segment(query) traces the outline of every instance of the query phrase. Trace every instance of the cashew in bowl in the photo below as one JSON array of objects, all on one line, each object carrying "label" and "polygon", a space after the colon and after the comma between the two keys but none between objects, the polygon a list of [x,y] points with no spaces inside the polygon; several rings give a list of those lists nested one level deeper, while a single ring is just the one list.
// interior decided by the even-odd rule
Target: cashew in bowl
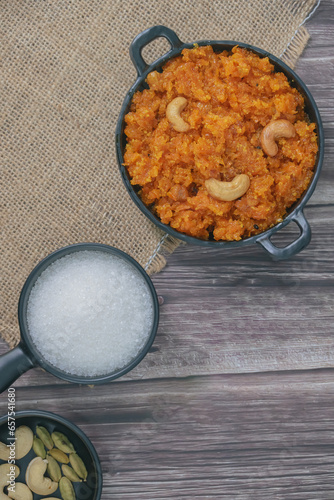
[{"label": "cashew in bowl", "polygon": [[0,465],[0,500],[7,500],[10,498],[4,492],[5,485],[6,486],[11,486],[12,478],[17,478],[20,473],[20,469],[16,465],[8,464],[10,463],[7,463]]},{"label": "cashew in bowl", "polygon": [[205,185],[207,189],[209,194],[214,198],[221,201],[232,201],[240,197],[245,194],[248,189],[250,185],[250,181],[249,177],[245,174],[239,174],[230,182],[226,182],[217,180],[212,178],[205,181]]},{"label": "cashew in bowl", "polygon": [[168,120],[171,124],[174,129],[179,132],[186,132],[190,128],[189,124],[184,121],[180,114],[183,111],[187,104],[187,99],[181,96],[173,99],[167,106],[166,112],[166,116]]},{"label": "cashew in bowl", "polygon": [[47,468],[47,460],[44,460],[40,457],[35,457],[29,464],[27,468],[25,477],[28,487],[36,494],[45,496],[54,493],[58,487],[58,483],[53,481],[49,478],[44,476]]},{"label": "cashew in bowl", "polygon": [[28,486],[23,483],[17,482],[15,485],[15,491],[8,490],[8,497],[15,500],[33,500],[33,495],[31,491],[28,487]]},{"label": "cashew in bowl", "polygon": [[31,449],[33,444],[33,440],[34,436],[32,430],[28,427],[23,425],[17,428],[15,432],[16,443],[15,448],[15,458],[18,460],[22,458],[29,453]]},{"label": "cashew in bowl", "polygon": [[278,147],[276,143],[276,140],[282,137],[287,138],[291,138],[295,136],[295,128],[293,124],[288,120],[280,119],[281,120],[276,120],[269,123],[264,127],[261,133],[260,139],[262,147],[265,153],[269,156],[275,156],[278,151]]},{"label": "cashew in bowl", "polygon": [[6,443],[0,442],[0,459],[5,461],[7,462],[9,458],[10,454],[10,448],[5,444]]}]

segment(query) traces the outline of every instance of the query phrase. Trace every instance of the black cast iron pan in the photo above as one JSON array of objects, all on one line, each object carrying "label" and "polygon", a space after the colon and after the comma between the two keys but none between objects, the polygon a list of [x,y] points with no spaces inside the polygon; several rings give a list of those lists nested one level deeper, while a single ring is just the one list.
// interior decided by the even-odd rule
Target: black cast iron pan
[{"label": "black cast iron pan", "polygon": [[[43,426],[48,430],[50,434],[55,431],[63,433],[72,443],[77,453],[83,461],[87,470],[88,475],[86,481],[73,483],[77,499],[94,500],[100,500],[102,492],[102,471],[99,458],[93,445],[89,439],[80,428],[68,420],[54,413],[39,410],[17,411],[11,412],[9,408],[8,414],[0,418],[0,441],[10,446],[14,443],[13,432],[11,429],[16,429],[21,426],[28,426],[36,435],[36,426]],[[29,463],[36,455],[31,449],[28,454],[22,458],[15,460],[15,464],[19,467],[20,473],[16,480],[18,482],[25,483],[25,473]],[[56,492],[52,494],[52,498],[61,498],[59,487]],[[11,395],[15,398],[15,389],[8,393],[8,399]],[[34,493],[32,498],[36,500],[42,497]],[[0,459],[0,465],[7,462]],[[14,444],[13,457],[15,454],[15,444]],[[10,413],[14,413],[14,417],[10,417]],[[13,463],[11,458],[9,463]]]},{"label": "black cast iron pan", "polygon": [[[172,236],[191,244],[224,248],[231,248],[242,247],[256,243],[261,245],[271,256],[275,260],[286,259],[296,254],[308,245],[311,239],[311,228],[303,213],[303,209],[313,193],[321,171],[324,153],[324,134],[320,115],[316,104],[311,94],[306,86],[296,73],[278,58],[264,50],[247,44],[234,41],[218,41],[208,40],[189,43],[183,43],[178,37],[174,31],[164,26],[154,26],[139,34],[130,45],[130,56],[138,74],[136,81],[129,91],[123,103],[116,128],[116,150],[121,176],[129,194],[136,205],[149,219],[161,229]],[[261,57],[268,57],[275,68],[275,71],[282,72],[287,76],[291,85],[297,88],[304,98],[305,104],[305,110],[310,120],[316,124],[316,131],[318,139],[318,152],[313,177],[309,186],[302,196],[289,210],[284,220],[273,227],[262,233],[239,241],[224,241],[204,240],[186,235],[175,230],[168,225],[162,223],[142,202],[135,187],[131,185],[127,171],[123,164],[126,139],[124,132],[124,117],[128,113],[134,93],[148,87],[146,83],[147,75],[153,71],[161,71],[162,67],[168,60],[180,55],[183,49],[193,47],[195,43],[201,46],[211,45],[216,52],[221,52],[225,50],[230,50],[237,45],[252,51]],[[143,48],[151,42],[160,37],[166,38],[172,47],[169,51],[150,65],[146,63],[142,55]],[[283,248],[277,247],[271,240],[272,236],[292,221],[299,227],[300,233],[297,239]]]},{"label": "black cast iron pan", "polygon": [[[21,341],[16,347],[0,357],[0,393],[9,387],[18,377],[31,368],[39,366],[54,375],[69,382],[83,384],[100,384],[105,383],[122,376],[134,368],[146,355],[151,347],[156,335],[159,319],[159,305],[157,295],[153,283],[147,274],[137,261],[124,252],[114,247],[96,243],[78,243],[57,250],[41,261],[33,270],[28,277],[21,291],[18,307],[18,318],[21,336]],[[99,376],[87,377],[74,375],[63,371],[47,361],[38,351],[30,336],[27,321],[27,306],[30,292],[36,281],[43,271],[52,263],[64,256],[78,251],[100,251],[112,254],[126,261],[135,271],[140,273],[146,282],[148,286],[152,299],[153,311],[154,316],[151,330],[148,334],[147,341],[136,357],[128,364],[111,373]]]}]

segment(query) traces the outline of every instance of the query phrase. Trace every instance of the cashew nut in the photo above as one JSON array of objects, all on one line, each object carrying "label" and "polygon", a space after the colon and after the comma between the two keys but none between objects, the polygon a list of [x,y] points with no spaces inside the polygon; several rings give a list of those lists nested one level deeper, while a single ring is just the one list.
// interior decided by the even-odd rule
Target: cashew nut
[{"label": "cashew nut", "polygon": [[[15,444],[15,457],[17,460],[22,458],[29,452],[32,447],[33,441],[33,432],[29,427],[25,426],[21,426],[16,429],[15,434],[16,441]],[[0,459],[7,461],[10,455],[10,449],[7,445],[0,441]]]},{"label": "cashew nut", "polygon": [[168,120],[171,124],[174,129],[179,132],[186,132],[190,128],[189,124],[185,122],[182,118],[180,114],[183,111],[187,104],[187,99],[181,96],[173,99],[167,106],[166,112],[166,116]]},{"label": "cashew nut", "polygon": [[31,449],[33,444],[33,440],[34,436],[32,430],[28,427],[23,425],[17,428],[15,432],[16,443],[15,446],[15,458],[18,460],[24,457]]},{"label": "cashew nut", "polygon": [[58,483],[53,481],[49,477],[44,477],[47,467],[47,460],[44,460],[40,457],[35,457],[29,464],[27,468],[25,477],[28,487],[36,494],[45,496],[54,493],[58,487]]},{"label": "cashew nut", "polygon": [[205,185],[207,189],[209,194],[214,198],[221,201],[232,201],[237,199],[246,193],[250,185],[250,181],[249,177],[245,174],[239,174],[230,182],[221,181],[211,178],[205,181]]},{"label": "cashew nut", "polygon": [[0,458],[1,460],[8,461],[10,454],[10,449],[5,443],[1,442],[0,443]]},{"label": "cashew nut", "polygon": [[33,495],[31,491],[28,487],[28,486],[23,483],[16,482],[15,487],[15,491],[12,491],[8,489],[8,497],[15,500],[33,500]]},{"label": "cashew nut", "polygon": [[12,480],[12,476],[18,477],[20,473],[20,469],[16,465],[12,465],[7,462],[1,465],[0,466],[0,500],[7,500],[10,498],[4,492],[4,488],[9,485],[10,487],[10,483]]},{"label": "cashew nut", "polygon": [[269,156],[275,156],[278,151],[278,147],[275,141],[282,137],[287,138],[291,138],[295,136],[295,128],[293,124],[288,120],[280,119],[281,120],[276,120],[269,123],[264,127],[261,133],[260,139],[262,147],[265,153]]}]

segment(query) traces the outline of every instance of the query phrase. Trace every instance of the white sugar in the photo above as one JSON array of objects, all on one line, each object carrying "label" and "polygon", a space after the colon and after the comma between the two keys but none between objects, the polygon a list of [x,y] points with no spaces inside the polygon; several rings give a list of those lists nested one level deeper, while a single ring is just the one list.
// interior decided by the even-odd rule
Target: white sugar
[{"label": "white sugar", "polygon": [[28,300],[27,315],[28,329],[33,342],[43,358],[56,367],[71,374],[88,377],[108,374],[127,365],[141,350],[150,335],[153,323],[153,303],[149,287],[141,274],[123,259],[102,251],[84,250],[63,257],[53,263],[40,275],[32,289]]}]

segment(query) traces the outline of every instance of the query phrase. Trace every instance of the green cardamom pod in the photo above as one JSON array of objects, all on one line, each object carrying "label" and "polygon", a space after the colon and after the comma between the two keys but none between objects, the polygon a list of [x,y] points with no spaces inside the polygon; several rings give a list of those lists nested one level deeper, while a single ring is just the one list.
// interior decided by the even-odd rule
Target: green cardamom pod
[{"label": "green cardamom pod", "polygon": [[69,458],[67,454],[57,448],[54,448],[48,451],[49,456],[50,455],[56,460],[64,464],[68,464],[69,462]]},{"label": "green cardamom pod", "polygon": [[59,432],[52,432],[51,436],[56,447],[65,453],[71,453],[75,452],[74,446],[72,444],[69,440],[63,433]]},{"label": "green cardamom pod", "polygon": [[40,426],[36,426],[36,432],[37,436],[41,439],[43,443],[48,449],[52,449],[54,445],[53,441],[49,432],[45,427]]},{"label": "green cardamom pod", "polygon": [[66,477],[62,477],[59,482],[59,487],[61,496],[63,500],[76,500],[75,492],[71,481]]},{"label": "green cardamom pod", "polygon": [[62,476],[59,464],[57,462],[52,456],[48,454],[47,457],[47,462],[48,462],[47,466],[47,470],[50,477],[54,482],[59,482]]},{"label": "green cardamom pod", "polygon": [[87,478],[88,473],[84,463],[80,457],[75,453],[71,453],[69,457],[70,462],[77,475],[84,480],[88,479]]},{"label": "green cardamom pod", "polygon": [[32,447],[35,454],[43,459],[45,459],[46,455],[46,451],[43,442],[36,436],[34,436],[33,439],[33,443]]},{"label": "green cardamom pod", "polygon": [[62,470],[63,475],[73,482],[80,482],[82,481],[73,468],[65,464],[63,464],[61,468]]}]

